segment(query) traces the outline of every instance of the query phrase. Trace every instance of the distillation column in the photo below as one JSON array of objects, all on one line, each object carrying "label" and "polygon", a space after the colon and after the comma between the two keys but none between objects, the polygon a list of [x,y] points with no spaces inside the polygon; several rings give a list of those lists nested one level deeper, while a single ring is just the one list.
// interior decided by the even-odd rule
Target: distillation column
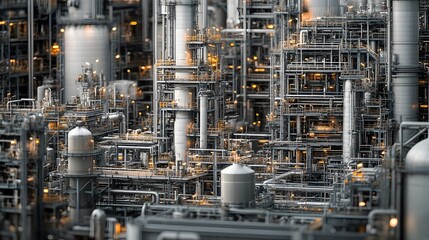
[{"label": "distillation column", "polygon": [[68,133],[68,172],[67,177],[70,178],[70,183],[69,187],[70,191],[69,205],[70,209],[70,218],[73,223],[82,223],[85,217],[90,215],[93,209],[93,192],[92,185],[93,161],[92,157],[93,149],[93,144],[92,133],[85,128],[77,126]]},{"label": "distillation column", "polygon": [[64,29],[64,57],[65,61],[64,66],[64,95],[62,99],[67,102],[72,100],[72,96],[81,96],[82,92],[82,88],[77,81],[78,77],[82,72],[82,66],[86,63],[93,65],[93,70],[104,75],[106,80],[110,80],[111,52],[109,40],[109,30],[107,22],[102,14],[103,10],[103,0],[97,0],[73,1],[68,0],[68,7],[69,17],[62,20],[67,24]]},{"label": "distillation column", "polygon": [[[418,47],[419,33],[419,0],[410,0],[404,1],[400,1],[393,1],[393,26],[392,35],[393,39],[392,43],[393,53],[393,70],[396,74],[392,76],[392,80],[394,99],[394,118],[399,123],[405,121],[418,121],[418,87],[419,51]],[[404,131],[404,140],[409,139],[411,132]]]},{"label": "distillation column", "polygon": [[[190,110],[192,107],[192,90],[185,86],[176,85],[174,91],[174,100],[177,108],[182,110],[176,111],[176,117],[174,125],[174,146],[175,152],[176,170],[178,170],[180,161],[186,161],[188,140],[187,135],[187,130],[192,122],[192,114]],[[187,66],[192,58],[191,53],[187,45],[186,38],[188,31],[192,31],[194,28],[194,9],[195,1],[191,0],[181,0],[175,2],[176,17],[175,26],[175,43],[174,45],[176,66]],[[181,80],[189,78],[191,74],[188,72],[182,72],[178,69],[176,72],[176,80]]]}]

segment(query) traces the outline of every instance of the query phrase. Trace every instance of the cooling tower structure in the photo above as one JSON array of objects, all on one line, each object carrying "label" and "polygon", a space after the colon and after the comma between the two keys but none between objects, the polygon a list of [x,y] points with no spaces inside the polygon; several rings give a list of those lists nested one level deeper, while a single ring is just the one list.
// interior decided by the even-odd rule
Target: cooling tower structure
[{"label": "cooling tower structure", "polygon": [[93,147],[94,145],[91,132],[85,128],[80,126],[77,126],[68,133],[68,148],[67,152],[68,158],[68,169],[66,177],[70,178],[69,189],[69,197],[70,217],[72,222],[76,223],[83,222],[86,216],[90,216],[93,209],[94,196],[93,173]]},{"label": "cooling tower structure", "polygon": [[64,102],[69,102],[75,97],[83,98],[82,94],[86,87],[99,83],[87,82],[78,79],[84,68],[90,66],[98,74],[102,74],[108,82],[110,79],[111,71],[110,34],[108,24],[103,15],[103,1],[97,0],[89,0],[87,1],[68,1],[68,9],[69,15],[67,19],[63,19],[65,24],[64,31],[64,81],[63,85],[64,89],[64,94],[63,98]]}]

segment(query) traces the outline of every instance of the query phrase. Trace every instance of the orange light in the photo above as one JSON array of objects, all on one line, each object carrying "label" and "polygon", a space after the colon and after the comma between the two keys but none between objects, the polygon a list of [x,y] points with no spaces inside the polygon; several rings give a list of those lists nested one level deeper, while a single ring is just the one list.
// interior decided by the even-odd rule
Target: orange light
[{"label": "orange light", "polygon": [[396,218],[391,218],[389,222],[389,226],[392,228],[395,228],[398,224],[398,219]]},{"label": "orange light", "polygon": [[267,26],[268,29],[273,29],[274,27],[274,25],[272,24],[270,24],[268,25]]},{"label": "orange light", "polygon": [[6,23],[6,21],[0,21],[0,25],[5,25]]},{"label": "orange light", "polygon": [[121,231],[121,227],[120,223],[116,223],[115,226],[115,234],[119,234]]},{"label": "orange light", "polygon": [[139,23],[136,21],[131,21],[130,24],[131,26],[135,26]]}]

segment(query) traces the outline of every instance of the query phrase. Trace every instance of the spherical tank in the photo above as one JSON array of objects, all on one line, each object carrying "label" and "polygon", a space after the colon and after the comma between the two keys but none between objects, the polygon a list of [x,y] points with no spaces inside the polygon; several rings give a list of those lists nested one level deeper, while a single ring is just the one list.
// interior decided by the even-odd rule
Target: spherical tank
[{"label": "spherical tank", "polygon": [[248,167],[240,164],[234,164],[221,171],[221,200],[222,204],[234,207],[248,207],[253,205],[255,201],[255,172]]},{"label": "spherical tank", "polygon": [[85,128],[81,127],[77,127],[73,129],[68,133],[68,152],[69,156],[68,165],[68,174],[87,174],[92,172],[93,168],[92,158],[91,158],[90,154],[93,149],[93,145],[92,134],[90,131]]},{"label": "spherical tank", "polygon": [[408,153],[405,161],[405,165],[407,172],[405,182],[405,226],[406,234],[405,232],[406,239],[411,240],[422,239],[422,236],[429,236],[429,229],[426,222],[429,215],[429,210],[427,202],[429,198],[429,152],[429,138],[416,144]]},{"label": "spherical tank", "polygon": [[81,94],[82,90],[76,82],[80,74],[82,74],[82,66],[88,63],[92,65],[94,71],[98,73],[102,72],[104,75],[106,80],[110,81],[110,56],[109,33],[108,25],[70,25],[65,27],[64,36],[64,56],[65,60],[64,67],[65,65],[64,95],[63,99],[67,102],[72,100],[72,96],[78,96]]}]

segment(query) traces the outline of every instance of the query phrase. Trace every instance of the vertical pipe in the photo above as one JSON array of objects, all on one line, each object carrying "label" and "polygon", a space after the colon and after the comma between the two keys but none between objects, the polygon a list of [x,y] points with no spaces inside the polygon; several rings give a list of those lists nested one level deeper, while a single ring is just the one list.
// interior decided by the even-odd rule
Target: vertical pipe
[{"label": "vertical pipe", "polygon": [[29,98],[33,98],[34,80],[34,43],[33,39],[34,25],[34,0],[28,0],[28,9],[27,13],[28,31],[28,69],[29,73],[28,76],[29,80],[28,82],[29,86],[28,91],[28,96]]},{"label": "vertical pipe", "polygon": [[152,104],[153,114],[153,132],[157,134],[158,128],[158,94],[157,75],[157,67],[156,63],[158,59],[158,44],[156,40],[157,38],[158,30],[157,32],[158,24],[158,4],[159,0],[153,0],[153,33],[153,62],[152,66],[153,72],[153,95],[152,100],[153,100]]},{"label": "vertical pipe", "polygon": [[242,61],[241,65],[242,75],[242,99],[243,115],[242,113],[243,121],[246,122],[247,120],[247,8],[246,3],[247,5],[247,0],[243,0],[242,2],[243,26],[243,32],[242,53]]},{"label": "vertical pipe", "polygon": [[301,124],[301,116],[297,116],[296,118],[296,122],[297,138],[301,139],[300,138],[302,137]]},{"label": "vertical pipe", "polygon": [[352,111],[353,111],[352,102],[352,84],[350,80],[346,80],[344,84],[344,88],[343,119],[343,161],[345,164],[349,164],[351,160],[352,150],[352,120],[353,116]]},{"label": "vertical pipe", "polygon": [[206,149],[207,147],[207,116],[208,98],[206,94],[205,96],[204,92],[200,97],[200,148],[202,149]]},{"label": "vertical pipe", "polygon": [[26,235],[29,234],[28,231],[27,205],[28,203],[28,185],[27,181],[28,177],[27,166],[28,161],[27,138],[27,133],[29,126],[29,120],[26,118],[22,124],[20,140],[20,147],[22,156],[21,157],[21,170],[20,168],[21,174],[21,200],[20,198],[21,206],[21,226],[22,230],[21,235],[21,239],[25,240],[30,236]]}]

